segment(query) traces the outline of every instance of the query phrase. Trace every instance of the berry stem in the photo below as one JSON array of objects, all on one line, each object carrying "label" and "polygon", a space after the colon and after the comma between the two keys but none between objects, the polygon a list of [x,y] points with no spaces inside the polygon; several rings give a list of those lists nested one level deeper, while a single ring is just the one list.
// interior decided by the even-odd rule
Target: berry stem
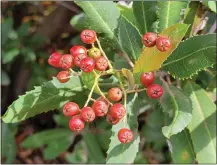
[{"label": "berry stem", "polygon": [[96,101],[96,100],[92,98],[89,99],[94,102]]},{"label": "berry stem", "polygon": [[98,39],[97,37],[96,40],[96,41],[100,50],[101,51],[103,56],[107,59],[108,63],[110,69],[114,69],[113,68],[110,62],[102,48],[99,40]]},{"label": "berry stem", "polygon": [[128,93],[132,93],[141,92],[147,90],[147,88],[145,88],[143,89],[130,90],[125,91]]},{"label": "berry stem", "polygon": [[134,65],[134,64],[126,53],[120,53],[128,63],[133,69]]},{"label": "berry stem", "polygon": [[100,76],[101,75],[98,75],[95,73],[96,76],[94,82],[93,86],[88,96],[88,98],[86,102],[85,103],[84,107],[86,107],[91,99],[92,95],[96,85],[97,85],[98,80]]},{"label": "berry stem", "polygon": [[81,76],[81,74],[79,73],[77,73],[70,68],[69,69],[69,70],[73,76]]}]

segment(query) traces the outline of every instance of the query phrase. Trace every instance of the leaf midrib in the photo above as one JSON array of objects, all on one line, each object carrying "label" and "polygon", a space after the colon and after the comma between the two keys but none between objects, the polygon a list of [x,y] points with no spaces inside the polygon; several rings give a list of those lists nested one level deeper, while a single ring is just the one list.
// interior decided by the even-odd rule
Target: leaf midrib
[{"label": "leaf midrib", "polygon": [[178,62],[187,58],[193,54],[198,53],[196,52],[202,51],[206,49],[208,49],[214,47],[214,48],[217,46],[210,46],[203,48],[199,49],[196,51],[191,53],[187,56],[185,56],[176,60],[163,64],[162,67],[164,67],[171,64]]},{"label": "leaf midrib", "polygon": [[213,147],[214,152],[216,152],[215,148],[215,144],[214,146],[211,136],[211,135],[207,126],[207,123],[205,121],[206,118],[205,117],[201,107],[199,101],[195,92],[194,93],[194,89],[191,83],[189,83],[190,87],[192,91],[193,96],[195,100],[195,102],[198,108],[200,116],[202,117],[200,118],[203,118],[202,122],[203,122],[208,135],[210,139],[211,143]]}]

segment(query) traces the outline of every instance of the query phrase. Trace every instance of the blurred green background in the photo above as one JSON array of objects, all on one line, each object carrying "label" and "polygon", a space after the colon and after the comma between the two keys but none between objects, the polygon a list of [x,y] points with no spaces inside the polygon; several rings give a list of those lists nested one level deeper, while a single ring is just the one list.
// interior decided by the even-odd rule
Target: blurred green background
[{"label": "blurred green background", "polygon": [[[3,115],[9,105],[21,95],[48,80],[57,74],[58,69],[51,67],[47,64],[47,60],[50,54],[54,51],[58,51],[61,53],[68,53],[71,46],[77,44],[81,44],[79,37],[79,33],[85,24],[82,21],[83,14],[80,8],[72,2],[50,2],[52,1],[24,2],[21,1],[13,2],[2,1],[1,4],[1,48],[1,90],[1,115]],[[2,158],[2,163],[19,163],[28,164],[32,163],[36,164],[41,163],[105,163],[106,152],[109,144],[110,130],[112,127],[103,120],[98,120],[88,127],[82,135],[71,133],[68,128],[68,121],[60,112],[60,110],[54,110],[47,113],[41,114],[20,123],[12,124],[6,124],[2,123],[2,150],[1,154]],[[171,158],[165,137],[162,135],[161,130],[163,122],[161,116],[162,111],[158,107],[153,113],[151,107],[146,102],[144,108],[140,110],[139,121],[139,128],[141,137],[140,150],[134,163],[171,163]],[[206,88],[215,77],[208,70],[200,73],[199,76],[204,78],[198,78],[197,82]],[[213,23],[216,16],[208,12],[210,27]]]}]

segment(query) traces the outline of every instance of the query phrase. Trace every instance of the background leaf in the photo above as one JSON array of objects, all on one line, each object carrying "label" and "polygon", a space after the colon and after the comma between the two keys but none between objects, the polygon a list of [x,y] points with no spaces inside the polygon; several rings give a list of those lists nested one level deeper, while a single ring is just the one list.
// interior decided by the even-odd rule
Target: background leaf
[{"label": "background leaf", "polygon": [[92,163],[98,163],[102,164],[105,163],[105,158],[103,154],[102,150],[98,141],[97,140],[97,136],[98,136],[100,135],[96,135],[91,132],[86,132],[85,134],[85,132],[82,134],[87,147],[88,152],[88,156],[90,160],[92,160],[91,164]]},{"label": "background leaf", "polygon": [[26,93],[26,94],[21,96],[9,106],[7,111],[3,117],[2,120],[6,123],[12,122],[10,123],[12,123],[21,121],[41,113],[58,108],[60,108],[67,102],[71,100],[72,100],[78,103],[83,103],[85,98],[84,97],[83,86],[80,81],[79,77],[78,77],[73,76],[67,83],[61,83],[55,78],[51,81],[45,83],[41,86],[35,87],[35,89]]},{"label": "background leaf", "polygon": [[14,163],[15,157],[16,159],[16,155],[17,149],[15,139],[15,135],[17,131],[17,125],[15,124],[7,124],[1,123],[1,134],[2,132],[1,141],[1,150],[5,152],[1,152],[1,155],[3,159],[5,159],[4,163],[9,164],[10,164]]},{"label": "background leaf", "polygon": [[188,28],[188,25],[182,24],[177,24],[172,26],[171,26],[167,29],[163,31],[163,32],[159,34],[162,35],[168,36],[169,40],[170,39],[172,47],[171,48],[171,49],[165,52],[161,52],[155,47],[149,48],[145,48],[142,53],[138,59],[135,64],[135,66],[133,69],[133,73],[136,74],[137,79],[137,81],[139,77],[141,72],[146,72],[158,70],[161,66],[162,64],[173,51],[177,46],[180,42],[184,36]]},{"label": "background leaf", "polygon": [[141,34],[145,34],[147,32],[157,32],[156,25],[157,17],[156,13],[157,1],[134,1],[133,4],[133,12],[135,16],[139,29],[141,33]]},{"label": "background leaf", "polygon": [[141,36],[139,33],[138,29],[128,21],[127,20],[127,19],[122,16],[121,16],[119,20],[119,29],[118,36],[120,44],[125,53],[134,61],[138,58],[141,52],[143,45],[141,40]]},{"label": "background leaf", "polygon": [[190,98],[192,102],[193,108],[193,114],[192,119],[189,125],[188,126],[192,140],[198,163],[216,163],[216,106],[212,101],[207,95],[205,91],[197,85],[189,81],[186,85],[185,84],[184,90],[186,93]]},{"label": "background leaf", "polygon": [[184,41],[180,43],[178,47],[172,54],[164,63],[163,65],[163,69],[170,72],[174,77],[177,77],[183,79],[188,78],[202,70],[203,70],[208,67],[213,66],[216,62],[216,34],[207,34],[209,35],[205,35],[195,36]]},{"label": "background leaf", "polygon": [[210,10],[216,13],[216,1],[202,1],[203,5],[207,6]]},{"label": "background leaf", "polygon": [[3,70],[1,70],[1,86],[8,86],[11,82],[11,81],[7,73]]},{"label": "background leaf", "polygon": [[43,132],[36,133],[30,136],[22,142],[22,147],[27,148],[38,148],[46,145],[46,147],[43,153],[45,159],[48,160],[53,159],[60,155],[63,152],[67,150],[67,149],[71,144],[74,139],[73,136],[72,132],[67,128],[68,129],[62,128],[55,128],[57,129],[43,131]]},{"label": "background leaf", "polygon": [[[110,139],[111,141],[109,145],[109,148],[107,152],[107,159],[106,163],[133,163],[139,149],[139,145],[140,139],[137,132],[138,127],[137,120],[138,105],[140,105],[139,103],[138,96],[136,93],[135,95],[131,94],[133,95],[128,95],[127,102],[127,106],[126,104],[127,110],[127,116],[126,123],[125,123],[122,121],[121,121],[117,124],[113,126],[112,127],[112,135]],[[134,140],[131,142],[127,144],[122,144],[118,139],[118,131],[122,128],[130,128],[134,133]]]},{"label": "background leaf", "polygon": [[174,119],[172,121],[169,125],[163,127],[162,130],[163,133],[165,137],[167,137],[169,140],[170,136],[171,136],[180,132],[188,125],[192,118],[192,107],[190,99],[179,89],[171,85],[169,85],[165,83],[163,83],[164,94],[163,95],[160,99],[161,106],[163,107],[163,112],[167,114]]},{"label": "background leaf", "polygon": [[169,141],[168,139],[168,144],[171,154],[173,161],[173,163],[177,163],[182,164],[186,163],[193,164],[195,163],[195,154],[193,148],[192,142],[188,131],[189,130],[185,129],[183,131],[171,137]]},{"label": "background leaf", "polygon": [[182,17],[181,13],[183,12],[182,9],[185,9],[187,7],[188,3],[188,1],[158,1],[158,6],[157,15],[159,19],[158,30],[160,32],[172,25],[173,25],[180,22],[182,18]]}]

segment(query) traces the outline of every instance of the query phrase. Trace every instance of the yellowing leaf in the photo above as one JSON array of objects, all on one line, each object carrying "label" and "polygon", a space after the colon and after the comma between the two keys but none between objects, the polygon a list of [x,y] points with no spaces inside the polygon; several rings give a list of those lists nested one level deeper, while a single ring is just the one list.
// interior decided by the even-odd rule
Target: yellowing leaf
[{"label": "yellowing leaf", "polygon": [[122,72],[124,76],[128,81],[130,89],[133,89],[135,85],[135,80],[133,75],[131,71],[127,69],[123,68],[122,71]]},{"label": "yellowing leaf", "polygon": [[160,68],[162,64],[174,50],[180,42],[184,36],[189,26],[185,24],[176,24],[174,25],[169,27],[159,34],[161,36],[167,36],[169,39],[171,43],[171,49],[165,52],[161,52],[155,47],[150,48],[146,47],[138,59],[135,64],[135,68],[134,66],[133,71],[134,74],[144,72],[154,71],[159,69]]}]

